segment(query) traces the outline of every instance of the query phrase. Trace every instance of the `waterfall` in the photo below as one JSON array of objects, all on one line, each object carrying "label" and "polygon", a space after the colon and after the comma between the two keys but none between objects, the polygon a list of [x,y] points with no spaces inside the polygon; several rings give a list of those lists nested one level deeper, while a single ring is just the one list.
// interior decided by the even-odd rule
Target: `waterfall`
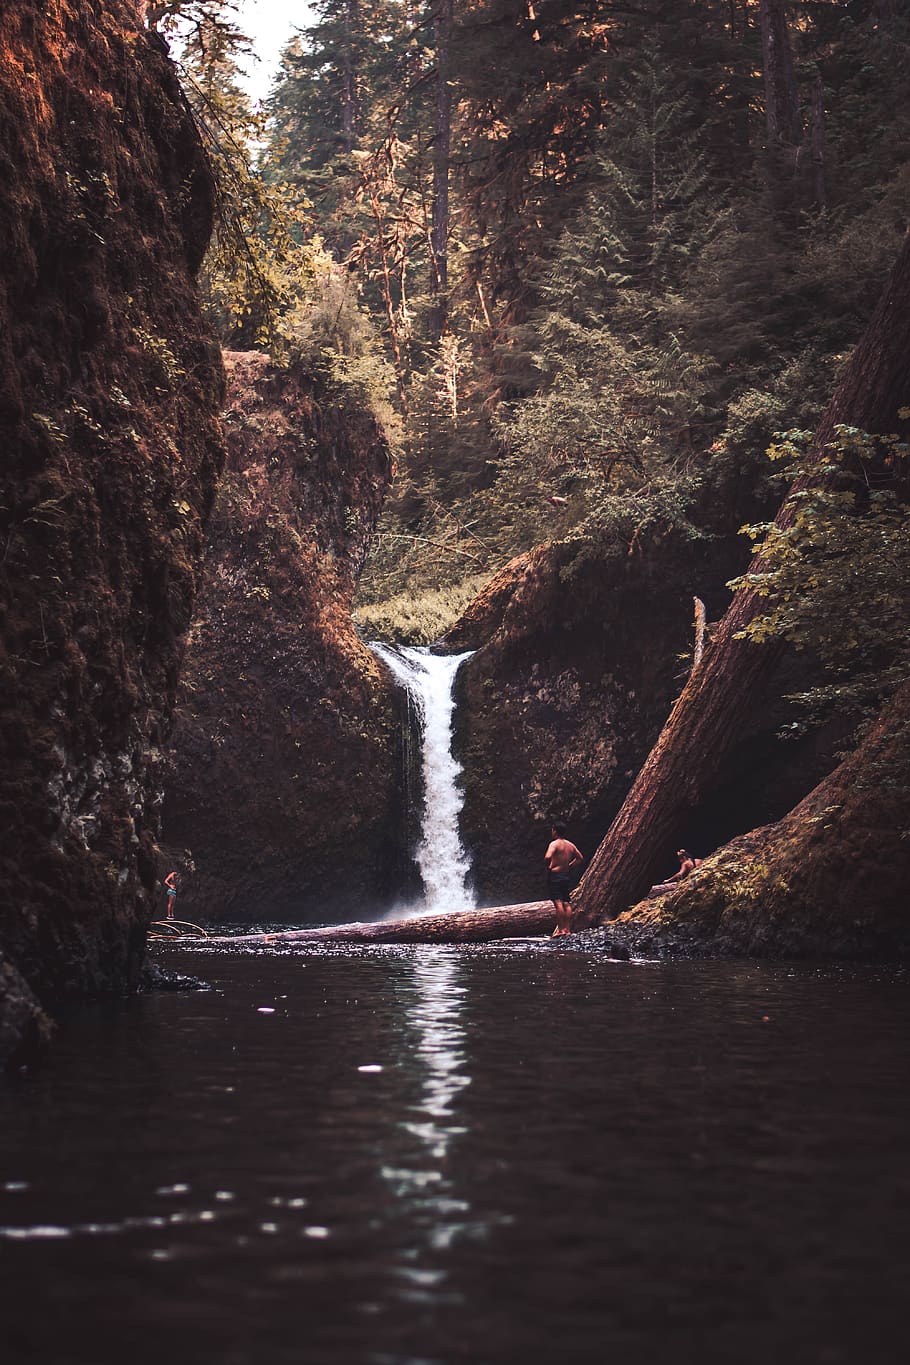
[{"label": "waterfall", "polygon": [[422,741],[421,761],[424,803],[421,836],[416,858],[426,896],[421,911],[440,912],[473,908],[473,898],[466,886],[471,864],[459,838],[458,821],[464,798],[457,781],[462,768],[452,755],[453,688],[459,666],[471,654],[437,655],[422,647],[396,647],[377,642],[369,646],[407,690],[419,717]]}]

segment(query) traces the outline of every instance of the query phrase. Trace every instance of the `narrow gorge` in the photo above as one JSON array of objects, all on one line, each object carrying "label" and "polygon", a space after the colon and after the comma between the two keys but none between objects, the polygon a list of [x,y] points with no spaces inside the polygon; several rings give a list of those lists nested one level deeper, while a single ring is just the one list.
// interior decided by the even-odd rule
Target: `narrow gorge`
[{"label": "narrow gorge", "polygon": [[443,1365],[731,1365],[903,1365],[906,1349],[910,875],[910,0],[532,0],[307,0],[0,0],[0,1229],[3,1365]]},{"label": "narrow gorge", "polygon": [[[347,187],[318,234],[278,176],[323,174],[279,135],[293,92],[278,81],[269,128],[258,125],[228,79],[236,30],[209,6],[16,0],[2,14],[2,418],[8,455],[2,504],[3,962],[7,1053],[49,1031],[46,1005],[74,994],[134,988],[142,968],[145,924],[164,911],[163,874],[179,870],[184,912],[209,924],[324,923],[383,914],[414,897],[417,833],[408,811],[407,704],[365,642],[379,619],[391,644],[414,632],[452,654],[471,652],[456,680],[455,754],[463,769],[458,834],[479,905],[528,904],[539,894],[539,857],[551,819],[565,820],[588,857],[614,828],[580,891],[584,924],[621,915],[669,870],[679,840],[710,857],[695,881],[637,917],[674,943],[676,906],[686,917],[689,950],[827,951],[823,933],[749,931],[724,945],[707,925],[719,904],[752,904],[756,850],[804,848],[823,800],[845,828],[850,802],[833,800],[861,719],[882,782],[861,812],[882,811],[861,847],[825,822],[832,867],[852,858],[871,908],[829,946],[837,952],[904,952],[893,910],[905,876],[903,723],[873,716],[905,674],[900,522],[905,504],[907,248],[886,283],[900,240],[902,165],[896,146],[884,149],[875,209],[842,190],[841,218],[812,256],[791,235],[774,270],[794,272],[828,318],[798,353],[782,352],[752,294],[755,357],[746,361],[730,261],[752,212],[774,233],[791,231],[783,206],[745,201],[703,239],[730,306],[715,312],[713,284],[682,258],[701,240],[695,188],[679,221],[659,202],[680,254],[650,268],[648,306],[613,266],[643,250],[635,200],[621,223],[610,198],[615,173],[579,130],[579,169],[535,219],[557,274],[526,288],[492,247],[474,246],[491,279],[467,275],[444,304],[438,240],[410,334],[404,281],[413,243],[390,178]],[[842,477],[858,519],[886,546],[877,594],[895,625],[874,635],[861,569],[851,563],[830,600],[848,654],[839,674],[804,623],[805,649],[750,643],[765,682],[712,733],[661,783],[664,824],[636,805],[643,767],[680,695],[717,697],[717,641],[731,633],[729,581],[750,566],[741,524],[770,517],[779,499],[761,452],[785,422],[798,439],[818,427],[817,448],[866,439]],[[880,72],[882,109],[898,88],[903,38],[885,43],[875,21],[859,46]],[[661,24],[646,39],[628,19],[642,67],[615,76],[634,107],[658,42],[677,63],[672,33]],[[467,225],[486,191],[438,164],[428,187],[441,214],[450,182]],[[646,329],[680,301],[688,358],[653,360],[663,343]],[[817,34],[818,58],[848,90],[857,56],[851,39]],[[867,233],[862,290],[834,288],[850,231]],[[456,24],[462,113],[473,107],[472,20]],[[707,608],[707,664],[692,671],[693,598]],[[362,223],[356,251],[344,215],[367,201],[382,228],[376,245]],[[853,552],[845,524],[830,530],[825,508],[812,514],[834,541],[825,565]],[[616,163],[633,182],[638,161],[617,112]],[[844,697],[815,725],[799,707],[827,688]],[[719,187],[726,174],[710,118],[702,157]],[[777,309],[811,332],[811,316],[780,294]],[[849,138],[836,128],[837,154],[861,183]],[[787,873],[767,881],[776,924]],[[488,149],[480,113],[460,134]],[[828,582],[804,568],[794,599]],[[615,403],[584,425],[592,392]],[[512,380],[496,374],[506,352],[515,353]],[[235,143],[217,137],[218,119],[237,127]],[[668,167],[685,152],[667,131]],[[262,166],[237,150],[259,144]],[[392,291],[392,241],[401,279]]]}]

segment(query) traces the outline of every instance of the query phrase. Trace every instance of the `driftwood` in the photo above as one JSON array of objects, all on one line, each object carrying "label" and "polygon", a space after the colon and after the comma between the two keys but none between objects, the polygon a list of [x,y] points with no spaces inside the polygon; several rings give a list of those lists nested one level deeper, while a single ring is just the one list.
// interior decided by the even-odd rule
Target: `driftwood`
[{"label": "driftwood", "polygon": [[556,924],[555,908],[549,900],[487,909],[420,916],[411,919],[372,923],[359,923],[310,929],[299,929],[234,936],[210,937],[206,942],[222,945],[281,943],[304,945],[360,943],[452,943],[489,942],[511,937],[549,935]]}]

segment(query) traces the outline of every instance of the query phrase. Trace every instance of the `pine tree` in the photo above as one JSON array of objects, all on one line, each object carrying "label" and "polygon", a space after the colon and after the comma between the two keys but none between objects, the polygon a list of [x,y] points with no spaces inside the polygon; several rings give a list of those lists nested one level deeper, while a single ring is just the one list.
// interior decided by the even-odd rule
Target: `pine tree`
[{"label": "pine tree", "polygon": [[[658,487],[666,515],[688,516],[694,479],[764,497],[763,450],[779,425],[811,425],[826,400],[834,358],[858,336],[908,208],[905,4],[884,16],[875,7],[834,2],[804,10],[790,31],[797,105],[816,110],[804,184],[782,215],[778,181],[768,171],[760,10],[751,0],[644,0],[640,6],[532,0],[442,0],[320,0],[316,22],[290,44],[272,99],[263,175],[312,205],[312,223],[385,338],[405,419],[405,458],[388,517],[427,543],[455,523],[479,534],[499,558],[549,532],[542,492],[567,499],[561,530],[583,523],[599,536],[628,488]],[[458,574],[456,555],[433,564],[423,546],[414,561],[420,578]]]},{"label": "pine tree", "polygon": [[669,73],[661,48],[650,40],[618,79],[616,106],[587,173],[588,191],[575,219],[563,233],[541,286],[543,304],[524,333],[539,382],[538,393],[518,403],[502,429],[516,461],[529,462],[558,494],[567,494],[584,482],[595,505],[598,494],[667,469],[690,455],[708,359],[687,349],[679,292],[691,264],[723,221],[723,207],[709,192],[707,165],[683,80]]},{"label": "pine tree", "polygon": [[[266,176],[297,186],[302,196],[312,201],[318,231],[340,259],[346,255],[365,229],[368,219],[358,212],[357,194],[361,181],[361,155],[381,144],[388,129],[388,116],[397,98],[396,83],[400,70],[406,8],[397,0],[368,5],[359,0],[323,0],[316,6],[317,22],[298,33],[284,50],[278,76],[267,103],[270,125],[265,165]],[[386,128],[380,125],[385,112]]]},{"label": "pine tree", "polygon": [[179,66],[188,98],[209,155],[216,182],[219,210],[212,242],[200,278],[204,302],[216,332],[224,343],[239,347],[279,342],[278,319],[311,272],[311,261],[301,242],[303,216],[300,201],[294,203],[279,184],[266,184],[255,158],[266,133],[266,115],[255,108],[241,83],[241,61],[250,51],[249,41],[234,21],[235,5],[224,0],[195,0],[190,4],[173,5],[163,21],[180,40]]}]

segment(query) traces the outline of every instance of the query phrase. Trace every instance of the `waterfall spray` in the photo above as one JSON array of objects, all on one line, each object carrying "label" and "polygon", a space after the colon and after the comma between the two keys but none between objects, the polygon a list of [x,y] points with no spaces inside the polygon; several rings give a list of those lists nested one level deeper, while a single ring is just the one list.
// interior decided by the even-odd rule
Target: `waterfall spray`
[{"label": "waterfall spray", "polygon": [[422,767],[424,802],[421,840],[415,856],[425,891],[424,911],[441,912],[473,908],[474,900],[466,885],[471,863],[459,837],[458,822],[464,798],[457,781],[462,768],[452,754],[453,688],[459,666],[471,654],[435,655],[425,648],[396,647],[374,642],[370,647],[408,691],[418,713],[422,737]]}]

